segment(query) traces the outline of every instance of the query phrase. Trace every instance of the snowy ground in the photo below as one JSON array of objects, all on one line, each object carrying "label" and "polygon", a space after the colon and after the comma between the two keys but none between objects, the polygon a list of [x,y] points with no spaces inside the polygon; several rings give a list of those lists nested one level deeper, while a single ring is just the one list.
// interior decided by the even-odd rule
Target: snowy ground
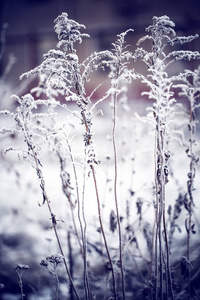
[{"label": "snowy ground", "polygon": [[[5,287],[6,293],[3,294],[1,299],[19,299],[19,292],[17,284],[18,278],[13,268],[19,263],[30,265],[25,282],[31,290],[38,289],[27,299],[52,299],[50,293],[45,290],[46,284],[51,276],[39,264],[41,260],[50,255],[58,252],[46,204],[39,207],[38,203],[42,203],[42,196],[35,170],[25,161],[17,159],[17,152],[9,152],[4,156],[3,149],[10,146],[21,147],[22,139],[3,136],[1,142],[0,216],[1,222],[0,230],[1,240],[1,280]],[[154,218],[153,202],[154,198],[152,189],[154,180],[154,136],[149,131],[149,125],[140,121],[134,117],[134,104],[129,113],[120,116],[117,129],[118,181],[118,192],[119,208],[122,219],[122,225],[123,235],[127,235],[126,226],[131,225],[133,234],[137,237],[141,253],[144,257],[148,254],[145,240],[142,234],[144,226],[153,226]],[[108,241],[113,255],[117,258],[118,239],[116,230],[113,234],[110,230],[109,219],[111,210],[115,210],[113,191],[114,177],[112,144],[110,138],[112,127],[112,118],[105,108],[104,116],[96,116],[94,123],[96,157],[101,160],[101,164],[95,167],[102,208],[103,223]],[[53,210],[58,222],[59,233],[68,258],[69,253],[69,241],[66,234],[71,231],[71,240],[76,267],[75,278],[82,270],[77,241],[73,233],[74,232],[69,204],[62,191],[58,158],[49,152],[44,152],[41,158],[46,186]],[[101,274],[101,262],[96,251],[93,250],[94,246],[101,247],[102,240],[98,231],[99,226],[97,204],[92,176],[87,168],[85,175],[86,181],[85,186],[84,207],[85,215],[87,221],[88,257],[93,274]],[[166,187],[166,208],[169,204],[173,205],[179,193],[187,190],[187,175],[190,162],[179,145],[176,141],[172,146],[174,153],[171,157],[170,165],[173,175]],[[72,147],[77,166],[80,195],[82,206],[83,167],[82,126],[79,124],[70,130],[70,137],[74,136],[72,143]],[[199,231],[199,188],[197,183],[200,175],[197,169],[196,178],[196,189],[194,193],[195,203],[195,213],[194,220],[196,224],[197,234],[192,237],[194,242],[198,237]],[[180,250],[184,246],[181,241],[185,234],[185,220],[187,214],[184,209],[179,219],[179,226],[183,233],[176,232],[175,238],[180,240]],[[142,218],[140,221],[136,205],[139,198],[142,202]],[[171,258],[174,262],[185,253],[184,249]],[[77,227],[80,234],[77,213],[77,203],[74,213],[75,213]],[[58,122],[62,122],[66,117],[62,113],[58,118]],[[16,289],[12,296],[8,293],[9,288]],[[129,254],[129,245],[125,243],[125,248]],[[129,216],[127,219],[127,202],[129,207]],[[7,122],[3,119],[3,125]],[[74,181],[72,176],[72,186]]]}]

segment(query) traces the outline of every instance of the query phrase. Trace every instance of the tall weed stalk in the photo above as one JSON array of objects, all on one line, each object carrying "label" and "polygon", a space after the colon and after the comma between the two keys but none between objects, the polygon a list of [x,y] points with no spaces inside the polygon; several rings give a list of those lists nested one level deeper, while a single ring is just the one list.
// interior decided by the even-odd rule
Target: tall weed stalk
[{"label": "tall weed stalk", "polygon": [[117,156],[116,133],[117,104],[119,94],[123,91],[125,82],[132,79],[128,71],[127,67],[128,61],[132,56],[130,52],[126,50],[127,46],[125,43],[125,37],[128,32],[133,30],[130,29],[123,33],[119,35],[118,40],[112,45],[114,46],[113,53],[113,60],[110,65],[111,71],[109,75],[111,82],[111,87],[112,91],[111,94],[112,96],[113,114],[112,141],[114,154],[114,168],[115,172],[114,179],[114,193],[116,213],[118,227],[119,237],[119,254],[121,275],[122,285],[122,291],[123,299],[126,299],[125,290],[125,279],[123,267],[123,257],[122,238],[119,209],[118,196],[117,185],[118,187],[118,170],[117,163],[118,161]]},{"label": "tall weed stalk", "polygon": [[[55,30],[58,35],[59,41],[57,47],[59,48],[63,48],[63,50],[51,50],[44,56],[45,60],[39,67],[23,75],[24,76],[28,76],[34,73],[46,74],[46,79],[45,83],[47,97],[53,88],[56,90],[58,94],[64,95],[66,101],[75,101],[80,111],[79,117],[83,126],[85,127],[85,131],[83,135],[83,139],[85,147],[85,154],[87,158],[87,163],[92,173],[98,208],[98,215],[102,234],[111,269],[113,282],[113,290],[115,299],[117,299],[116,285],[113,265],[107,242],[101,215],[101,207],[97,181],[96,177],[95,164],[98,164],[93,145],[93,136],[91,130],[93,114],[92,111],[87,108],[91,101],[91,97],[95,91],[95,89],[88,97],[86,94],[85,85],[89,79],[91,73],[100,68],[104,68],[104,57],[109,57],[109,52],[105,51],[91,54],[86,60],[80,63],[74,47],[74,42],[82,42],[82,37],[90,37],[86,34],[79,33],[84,26],[68,18],[68,14],[64,13],[55,20]],[[86,268],[86,261],[85,264],[85,271],[86,291],[87,299],[90,295]],[[86,251],[86,242],[79,213],[79,219],[81,228],[83,244],[83,250]],[[84,253],[84,260],[86,257],[86,253]],[[75,185],[78,185],[77,180]]]},{"label": "tall weed stalk", "polygon": [[184,256],[181,261],[182,264],[183,276],[188,282],[188,300],[191,299],[191,270],[192,266],[190,260],[190,247],[191,234],[196,234],[195,223],[193,219],[193,211],[195,206],[193,193],[194,195],[195,187],[194,183],[195,181],[196,168],[199,158],[196,153],[197,140],[196,139],[196,126],[197,122],[196,111],[200,105],[197,101],[200,99],[200,67],[194,71],[187,70],[179,76],[181,81],[182,82],[176,85],[177,88],[181,89],[179,95],[185,97],[189,104],[188,114],[189,118],[188,123],[188,130],[189,134],[188,139],[188,148],[186,149],[186,153],[189,160],[189,171],[187,175],[188,178],[187,183],[187,192],[184,198],[184,204],[185,208],[188,213],[188,217],[185,221],[185,226],[187,234],[187,252],[186,259]]},{"label": "tall weed stalk", "polygon": [[42,168],[42,164],[39,157],[40,146],[36,142],[35,138],[38,139],[33,134],[33,129],[30,127],[33,126],[32,119],[36,118],[32,114],[32,109],[37,107],[37,105],[42,103],[39,101],[35,101],[32,95],[28,94],[21,98],[15,96],[15,100],[18,101],[19,105],[17,109],[16,113],[14,117],[18,127],[22,132],[24,136],[25,143],[27,144],[27,151],[23,153],[25,159],[28,159],[35,170],[37,174],[40,183],[40,187],[42,191],[43,199],[42,205],[47,204],[51,220],[52,226],[59,248],[61,254],[63,258],[65,268],[71,284],[77,299],[81,299],[80,298],[77,291],[72,279],[65,257],[61,241],[58,233],[57,226],[57,221],[56,216],[53,212],[48,195],[46,189],[45,179],[44,178]]},{"label": "tall weed stalk", "polygon": [[153,106],[151,110],[153,114],[153,125],[155,129],[155,191],[156,195],[155,208],[155,218],[154,241],[153,245],[154,251],[154,274],[152,279],[153,287],[153,299],[165,299],[166,295],[170,295],[170,299],[174,299],[172,284],[168,237],[165,216],[166,196],[165,187],[168,181],[168,173],[169,175],[168,163],[170,156],[168,149],[168,145],[171,133],[170,124],[174,116],[174,105],[176,101],[173,95],[173,83],[177,78],[178,74],[170,78],[167,72],[167,68],[173,63],[178,60],[186,59],[187,60],[200,58],[199,53],[197,52],[179,50],[170,52],[166,49],[168,45],[173,47],[176,43],[181,44],[189,42],[198,37],[197,36],[181,37],[177,37],[174,28],[175,24],[166,16],[152,18],[154,24],[145,29],[149,34],[140,39],[137,44],[138,46],[148,40],[152,43],[152,51],[148,52],[142,48],[137,48],[135,52],[135,60],[139,59],[143,61],[147,67],[148,73],[148,77],[141,76],[142,80],[150,88],[149,92],[142,93],[147,94],[149,98],[154,100]]}]

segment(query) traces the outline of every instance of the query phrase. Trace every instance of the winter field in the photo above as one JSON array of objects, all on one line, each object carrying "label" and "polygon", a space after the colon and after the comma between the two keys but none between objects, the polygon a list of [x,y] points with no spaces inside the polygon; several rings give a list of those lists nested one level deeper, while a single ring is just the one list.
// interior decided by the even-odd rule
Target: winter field
[{"label": "winter field", "polygon": [[[106,50],[99,53],[94,53],[83,62],[79,62],[74,43],[81,42],[85,35],[80,32],[84,27],[63,14],[56,19],[55,31],[58,35],[58,50],[51,50],[44,57],[44,62],[34,70],[26,73],[23,77],[39,76],[39,85],[29,94],[20,97],[15,95],[2,105],[0,124],[0,166],[1,170],[0,191],[0,236],[1,266],[0,270],[1,300],[70,299],[116,299],[199,299],[200,261],[200,226],[199,213],[200,209],[199,124],[200,69],[188,70],[180,74],[167,74],[168,66],[182,60],[200,59],[199,52],[175,50],[168,53],[168,46],[192,42],[197,36],[177,37],[174,28],[174,23],[167,17],[153,18],[153,24],[147,28],[148,35],[141,39],[134,53],[130,53],[125,41],[128,31],[119,35],[111,51]],[[132,98],[129,89],[129,85],[137,86],[137,81],[143,81],[148,98],[137,100]],[[87,85],[96,71],[102,78],[102,68],[105,75],[104,81],[98,84],[92,93],[87,94]],[[143,63],[147,68],[145,75],[134,71],[132,65],[135,61]],[[102,98],[94,101],[96,91],[104,85],[106,90]],[[150,52],[140,47],[147,42],[153,44]]]}]

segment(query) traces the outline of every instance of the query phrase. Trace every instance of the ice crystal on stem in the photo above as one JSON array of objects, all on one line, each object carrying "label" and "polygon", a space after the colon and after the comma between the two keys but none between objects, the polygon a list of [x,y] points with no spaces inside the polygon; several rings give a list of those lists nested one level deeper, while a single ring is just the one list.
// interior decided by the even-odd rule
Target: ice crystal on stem
[{"label": "ice crystal on stem", "polygon": [[[57,46],[60,48],[62,45],[65,51],[67,51],[68,50],[74,54],[77,52],[74,48],[74,43],[77,42],[81,43],[83,37],[89,37],[89,35],[88,34],[80,33],[80,29],[85,29],[86,27],[82,24],[80,24],[77,22],[68,18],[68,14],[66,13],[62,13],[61,15],[56,18],[54,22],[56,23],[55,27],[55,32],[56,32],[58,36],[59,42]],[[77,55],[71,55],[71,59],[72,57],[76,59],[77,59]]]}]

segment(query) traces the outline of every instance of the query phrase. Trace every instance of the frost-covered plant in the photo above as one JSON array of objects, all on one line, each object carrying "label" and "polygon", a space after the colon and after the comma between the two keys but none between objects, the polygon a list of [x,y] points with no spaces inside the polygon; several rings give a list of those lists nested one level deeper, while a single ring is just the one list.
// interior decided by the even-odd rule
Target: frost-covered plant
[{"label": "frost-covered plant", "polygon": [[19,279],[19,285],[21,293],[21,299],[23,300],[25,296],[23,288],[22,274],[23,276],[24,271],[29,269],[29,266],[27,265],[19,264],[13,269],[17,272]]},{"label": "frost-covered plant", "polygon": [[172,130],[170,129],[171,123],[174,118],[174,106],[175,102],[172,89],[174,80],[177,79],[178,74],[170,77],[167,71],[167,67],[176,61],[184,59],[188,60],[200,58],[200,53],[198,52],[179,50],[169,52],[167,46],[172,46],[189,42],[198,37],[198,35],[186,37],[177,37],[174,28],[175,24],[167,16],[153,17],[153,24],[145,30],[149,33],[142,38],[137,43],[138,46],[148,40],[152,43],[152,51],[149,52],[142,48],[137,48],[134,55],[135,60],[140,60],[144,62],[147,67],[148,73],[147,77],[141,75],[142,80],[151,90],[142,94],[148,94],[149,98],[154,100],[151,110],[153,115],[152,123],[155,131],[155,189],[156,193],[155,210],[155,219],[154,240],[153,244],[154,250],[154,258],[152,265],[154,268],[154,274],[152,279],[153,291],[153,295],[154,299],[162,299],[169,294],[171,299],[174,298],[173,294],[169,255],[169,248],[165,216],[165,205],[166,201],[165,196],[165,186],[168,181],[168,177],[169,171],[168,167],[170,155],[168,145],[171,135]]},{"label": "frost-covered plant", "polygon": [[118,183],[117,151],[116,138],[116,129],[117,107],[117,101],[119,96],[124,90],[126,82],[130,82],[133,77],[133,73],[127,67],[129,59],[132,57],[132,54],[128,51],[126,49],[128,45],[125,44],[125,37],[129,31],[134,31],[130,29],[118,35],[118,40],[112,44],[114,48],[113,49],[113,54],[111,59],[108,63],[110,68],[110,72],[109,77],[111,81],[111,86],[110,90],[111,98],[113,109],[113,121],[112,136],[112,140],[114,156],[114,167],[115,171],[114,180],[114,193],[116,212],[116,217],[118,226],[119,236],[119,256],[121,273],[122,283],[122,289],[123,299],[127,298],[126,297],[125,292],[125,282],[123,266],[122,245],[122,238],[121,229],[119,208],[117,187]]},{"label": "frost-covered plant", "polygon": [[[97,287],[105,300],[107,287],[104,278],[109,285],[111,277],[112,285],[109,299],[119,299],[134,296],[144,300],[145,293],[151,291],[150,299],[174,299],[170,260],[174,230],[178,226],[177,220],[181,212],[184,200],[181,196],[176,200],[173,211],[171,205],[168,210],[169,220],[169,233],[165,215],[166,196],[165,187],[169,180],[170,144],[175,132],[173,125],[176,121],[175,108],[176,102],[173,92],[174,82],[181,79],[183,83],[181,87],[184,95],[190,90],[188,97],[196,99],[199,94],[199,69],[194,72],[187,71],[183,74],[170,76],[167,69],[178,60],[200,58],[200,53],[189,51],[169,51],[170,47],[191,41],[198,36],[177,37],[174,29],[174,23],[166,16],[153,18],[153,24],[147,28],[149,34],[138,41],[138,46],[145,41],[152,42],[152,48],[150,52],[138,47],[133,55],[125,42],[126,35],[130,33],[131,29],[119,34],[116,42],[112,44],[113,49],[93,53],[81,62],[75,46],[77,42],[81,43],[83,38],[89,36],[81,32],[84,26],[68,18],[68,14],[62,13],[55,21],[55,29],[59,41],[56,48],[45,54],[43,62],[36,68],[22,75],[21,78],[35,74],[39,76],[39,85],[30,91],[36,94],[35,99],[30,93],[22,97],[14,96],[17,105],[16,112],[2,111],[0,115],[8,115],[14,119],[16,126],[1,129],[1,133],[14,133],[23,137],[26,148],[16,149],[10,147],[6,151],[17,150],[18,156],[28,161],[36,172],[43,197],[43,203],[38,204],[47,206],[50,214],[51,228],[55,234],[60,254],[49,256],[40,262],[56,277],[56,296],[58,300],[58,277],[56,271],[57,265],[63,260],[69,280],[71,298],[94,300],[98,296]],[[151,91],[145,92],[153,102],[150,113],[145,119],[151,123],[155,136],[155,190],[154,200],[155,220],[153,227],[145,218],[145,213],[151,205],[151,201],[140,195],[136,195],[133,176],[139,150],[134,149],[133,140],[140,138],[144,143],[146,131],[141,133],[141,129],[135,128],[129,124],[131,112],[127,119],[128,127],[120,134],[118,128],[123,122],[117,122],[120,112],[120,103],[125,113],[128,108],[125,95],[128,86],[134,79],[141,79]],[[100,175],[103,169],[97,157],[93,131],[96,109],[105,99],[111,99],[112,121],[110,142],[113,155],[106,156],[106,166],[112,174],[106,180],[107,187],[112,206],[110,216],[110,232],[106,231],[106,220],[103,214],[103,205],[109,202],[106,197],[104,204],[101,198],[103,186]],[[68,262],[64,254],[66,242],[59,230],[62,226],[54,212],[54,199],[50,201],[48,187],[43,166],[46,162],[43,154],[44,150],[53,157],[55,156],[60,168],[60,185],[71,211],[71,220],[65,223],[69,226],[68,237]],[[188,235],[188,249],[190,244],[190,232],[194,231],[192,220],[193,188],[197,158],[194,152],[195,138],[192,134],[187,152],[190,162],[190,170],[188,182],[188,191],[184,202],[189,216],[186,222],[186,228]],[[86,216],[85,204],[96,197],[99,226],[97,230],[100,234],[100,241],[90,242],[96,236],[94,232],[89,236],[88,220]],[[105,81],[97,83],[93,91],[89,93],[87,87],[94,74],[100,69],[108,71]],[[148,75],[136,73],[130,64],[132,58],[143,62],[147,68]],[[73,123],[75,119],[79,124],[82,144],[79,144],[80,139],[73,136]],[[188,274],[189,256],[181,260],[182,273]],[[93,96],[103,87],[108,88],[102,97],[93,104]],[[92,264],[99,266],[93,255],[100,257],[101,270],[96,278]],[[192,111],[189,127],[190,133],[196,131],[196,120]],[[127,146],[130,157],[119,159],[122,151],[126,156],[124,135],[128,136]],[[146,248],[150,255],[146,257],[140,247],[140,240],[146,243]],[[78,244],[71,244],[70,235],[74,236]],[[95,195],[90,198],[87,194],[93,189]],[[190,74],[195,75],[192,85],[189,79]],[[128,168],[124,177],[122,168]],[[59,118],[61,109],[65,117]],[[78,139],[78,156],[75,150]],[[122,139],[123,143],[118,144],[118,137]],[[131,166],[127,162],[131,156]],[[142,189],[147,184],[142,182]],[[77,254],[81,259],[74,259]],[[79,290],[74,286],[74,279]],[[126,226],[124,235],[122,228]],[[109,167],[113,161],[113,168]],[[192,92],[193,87],[198,87]],[[46,94],[46,99],[41,99]],[[130,184],[130,190],[126,187]],[[79,273],[77,278],[75,272]],[[135,214],[136,218],[131,217]]]},{"label": "frost-covered plant", "polygon": [[[76,236],[80,247],[80,252],[83,258],[84,264],[84,285],[86,297],[91,297],[90,285],[89,284],[87,266],[87,249],[86,234],[87,224],[85,219],[84,204],[84,196],[82,202],[82,208],[81,205],[80,192],[79,187],[77,171],[74,158],[71,147],[70,142],[64,133],[64,138],[66,142],[66,150],[63,143],[63,138],[59,139],[56,137],[55,143],[56,145],[56,152],[59,158],[60,164],[60,175],[62,183],[62,189],[69,202],[72,215],[72,219]],[[81,234],[81,239],[80,239],[77,228],[75,220],[74,212],[75,204],[72,199],[72,190],[74,189],[71,185],[70,174],[67,170],[67,166],[68,162],[67,159],[68,153],[72,164],[73,173],[75,180],[75,190],[76,192],[75,201],[78,205],[78,218],[80,226]],[[83,221],[82,223],[81,213],[82,212]],[[84,186],[83,188],[83,194],[84,192]],[[84,174],[85,177],[85,171]],[[83,224],[84,221],[84,226]]]},{"label": "frost-covered plant", "polygon": [[174,233],[175,233],[175,229],[178,229],[179,232],[181,232],[181,229],[177,221],[182,211],[184,204],[184,194],[180,192],[179,193],[179,194],[176,200],[175,199],[175,203],[173,206],[173,210],[171,205],[169,205],[167,212],[169,216],[169,221],[170,225],[169,230],[169,239],[168,237],[169,243],[169,247],[170,253],[171,255],[171,250],[172,246]]},{"label": "frost-covered plant", "polygon": [[[195,223],[193,219],[193,210],[195,206],[193,193],[195,189],[194,185],[196,170],[197,163],[199,162],[199,158],[196,153],[197,144],[196,135],[196,125],[198,121],[197,119],[196,112],[197,108],[200,107],[199,101],[200,99],[200,65],[195,71],[185,70],[184,74],[180,74],[179,78],[181,79],[181,83],[176,85],[176,87],[181,89],[180,95],[187,99],[189,103],[188,114],[189,118],[188,123],[188,130],[189,134],[188,143],[188,147],[186,150],[187,157],[189,158],[189,171],[187,175],[188,176],[187,187],[187,192],[184,198],[184,206],[188,213],[188,217],[185,221],[185,226],[187,234],[187,256],[185,259],[188,263],[189,267],[190,266],[190,243],[191,235],[196,233],[195,227]],[[190,271],[191,267],[188,268],[186,279],[188,279],[188,299],[190,299],[190,291],[191,293],[190,280],[191,280]]]},{"label": "frost-covered plant", "polygon": [[[92,54],[81,63],[74,46],[75,42],[82,42],[82,37],[88,37],[88,35],[80,33],[80,29],[85,27],[70,19],[68,19],[68,14],[64,13],[55,20],[55,30],[58,35],[59,42],[56,46],[63,50],[50,50],[44,57],[44,62],[38,67],[22,75],[22,77],[34,74],[39,74],[42,81],[43,89],[33,89],[38,93],[45,91],[48,98],[53,100],[58,94],[63,95],[66,101],[72,101],[76,103],[80,110],[79,118],[85,129],[83,136],[83,140],[85,145],[85,150],[86,161],[93,176],[98,206],[98,213],[100,225],[112,273],[114,297],[117,299],[116,283],[113,265],[105,235],[101,215],[101,207],[95,171],[95,166],[100,162],[96,159],[95,150],[93,144],[93,135],[91,130],[92,126],[93,111],[97,104],[103,101],[111,95],[114,105],[113,138],[113,143],[115,162],[115,182],[114,184],[116,209],[119,232],[119,245],[123,296],[125,299],[125,293],[123,269],[122,256],[122,247],[120,221],[117,197],[117,158],[115,140],[116,112],[117,98],[122,88],[119,82],[126,81],[130,81],[133,72],[127,70],[127,62],[131,57],[130,52],[126,51],[126,46],[124,46],[124,39],[128,31],[120,35],[116,43],[113,44],[114,48],[113,52],[109,51],[96,52]],[[90,99],[96,91],[103,83],[100,83],[88,96],[86,92],[86,85],[90,78],[91,73],[100,68],[104,69],[106,67],[111,69],[109,77],[109,81],[111,81],[111,87],[104,97],[100,99],[93,106]],[[82,210],[82,215],[84,222],[84,230],[82,223],[80,213],[80,203],[78,182],[76,172],[73,156],[70,147],[69,142],[67,142],[73,167],[76,185],[76,194],[78,205],[78,214],[81,232],[83,257],[84,257],[84,277],[86,298],[91,298],[87,272],[86,239],[86,224],[84,216],[84,206]],[[61,152],[61,147],[62,141],[59,137],[56,142],[58,146],[56,151],[60,160],[61,170],[61,177],[65,194],[69,199],[69,196],[63,175],[66,170],[64,170],[65,159]],[[61,107],[66,108],[65,103]]]},{"label": "frost-covered plant", "polygon": [[[190,162],[189,167],[187,186],[187,192],[184,199],[184,203],[185,207],[188,212],[189,216],[186,222],[186,230],[188,234],[188,245],[189,245],[190,233],[195,233],[194,227],[195,225],[191,219],[192,217],[192,213],[194,205],[193,195],[194,189],[194,183],[197,163],[199,162],[199,158],[196,153],[195,149],[197,148],[196,131],[196,125],[198,121],[196,115],[196,111],[200,106],[199,102],[200,96],[200,67],[194,71],[187,70],[178,77],[183,81],[175,86],[181,89],[181,92],[179,92],[179,95],[187,99],[189,103],[188,114],[189,118],[188,123],[188,130],[189,134],[188,143],[188,147],[186,150],[187,157],[188,157]],[[188,246],[187,253],[187,259],[189,260],[190,257],[189,252],[190,247]]]},{"label": "frost-covered plant", "polygon": [[[14,96],[15,99],[19,104],[14,115],[14,119],[16,123],[16,132],[22,133],[24,137],[24,141],[27,146],[27,150],[19,149],[18,154],[19,158],[22,158],[28,161],[35,170],[37,174],[40,183],[40,187],[42,192],[43,198],[42,204],[47,204],[49,212],[52,225],[59,248],[63,258],[65,268],[71,284],[78,299],[79,297],[70,274],[64,254],[61,242],[57,229],[57,222],[56,215],[53,213],[49,198],[47,194],[45,181],[43,173],[42,165],[40,157],[41,147],[45,140],[44,135],[48,140],[48,135],[50,134],[50,130],[47,130],[42,124],[44,119],[49,117],[49,114],[37,113],[39,114],[33,114],[33,109],[37,109],[41,105],[48,105],[48,101],[45,102],[38,100],[36,102],[31,94],[27,94],[21,98]],[[5,151],[16,150],[11,147]],[[42,125],[39,127],[38,125]]]},{"label": "frost-covered plant", "polygon": [[59,254],[53,254],[55,255],[47,256],[45,260],[41,260],[40,265],[43,266],[48,269],[49,272],[55,276],[56,284],[56,295],[55,299],[58,300],[59,298],[59,281],[57,273],[57,267],[63,260],[63,256]]},{"label": "frost-covered plant", "polygon": [[[88,36],[88,35],[80,33],[80,29],[85,27],[74,21],[69,19],[67,13],[62,13],[55,21],[55,30],[58,35],[59,42],[58,42],[57,47],[63,50],[50,50],[44,57],[44,62],[38,67],[22,75],[22,77],[31,75],[36,73],[43,77],[43,84],[44,84],[47,97],[52,97],[56,93],[51,91],[53,90],[57,91],[57,94],[63,95],[66,101],[71,101],[75,102],[80,110],[78,117],[84,127],[83,142],[84,140],[86,162],[90,169],[94,182],[98,207],[98,213],[100,225],[107,253],[112,272],[114,294],[117,299],[116,292],[114,272],[106,238],[103,227],[101,215],[101,208],[95,170],[95,165],[99,165],[99,161],[96,159],[95,150],[93,144],[93,135],[91,130],[94,105],[89,110],[87,105],[91,104],[91,98],[95,92],[103,83],[97,86],[91,94],[87,96],[85,87],[89,79],[90,74],[100,68],[105,68],[107,65],[107,61],[111,55],[109,51],[98,52],[93,53],[81,63],[74,47],[74,45],[77,41],[81,42],[83,37]],[[86,265],[86,244],[85,229],[84,231],[79,217],[82,235],[83,251],[85,269],[84,276],[86,299],[91,298]],[[109,92],[106,96],[99,100],[99,103],[109,96]],[[78,200],[79,196],[78,187],[76,187]],[[66,107],[64,103],[63,107]]]}]

